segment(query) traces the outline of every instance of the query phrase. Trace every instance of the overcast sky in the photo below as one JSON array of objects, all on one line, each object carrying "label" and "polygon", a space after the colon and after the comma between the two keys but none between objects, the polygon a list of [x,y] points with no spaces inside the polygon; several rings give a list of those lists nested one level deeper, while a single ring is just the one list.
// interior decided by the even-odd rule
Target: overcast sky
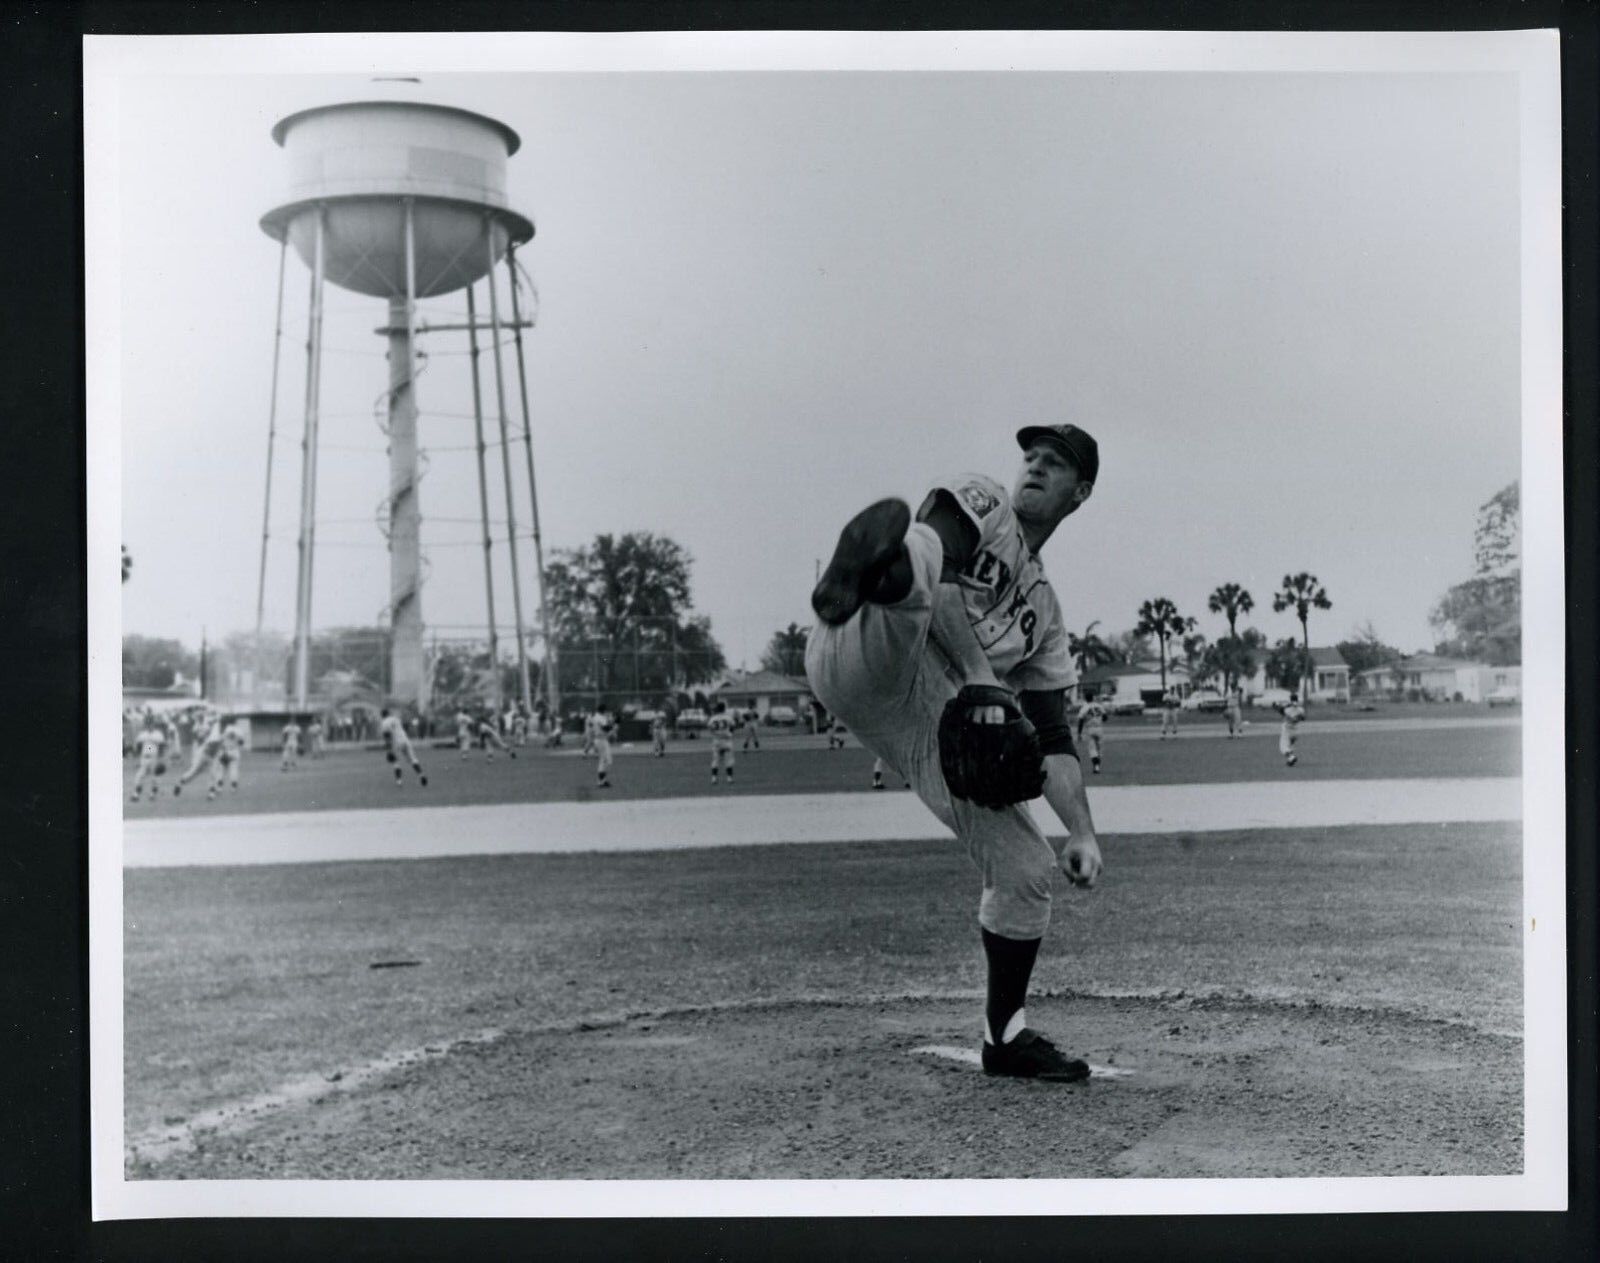
[{"label": "overcast sky", "polygon": [[[1225,629],[1204,603],[1219,582],[1240,581],[1256,595],[1254,623],[1274,638],[1298,629],[1269,599],[1285,571],[1314,571],[1334,602],[1312,621],[1313,643],[1332,643],[1367,621],[1406,650],[1429,645],[1428,606],[1470,571],[1475,508],[1520,473],[1516,83],[1509,75],[999,74],[971,73],[427,76],[425,92],[506,121],[524,141],[509,165],[510,199],[539,229],[522,256],[541,298],[526,346],[546,550],[581,545],[603,531],[656,530],[693,554],[695,598],[733,662],[754,665],[774,628],[807,621],[813,572],[849,513],[885,493],[916,499],[935,478],[970,469],[1011,481],[1018,425],[1071,419],[1098,437],[1103,462],[1095,496],[1044,549],[1070,627],[1129,628],[1143,599],[1167,594],[1212,637]],[[137,568],[124,590],[125,630],[197,639],[254,625],[278,249],[256,223],[283,195],[288,173],[268,130],[291,110],[371,94],[361,78],[128,79],[121,108],[123,531]],[[315,623],[371,623],[387,601],[387,562],[373,517],[388,480],[373,408],[385,385],[380,301],[329,289]],[[471,395],[461,346],[434,334],[418,394],[431,466],[420,492],[430,573],[422,610],[429,626],[484,621],[475,467],[469,451]],[[266,606],[269,626],[292,626],[307,273],[291,254]],[[465,313],[459,293],[423,305],[424,320]]]}]

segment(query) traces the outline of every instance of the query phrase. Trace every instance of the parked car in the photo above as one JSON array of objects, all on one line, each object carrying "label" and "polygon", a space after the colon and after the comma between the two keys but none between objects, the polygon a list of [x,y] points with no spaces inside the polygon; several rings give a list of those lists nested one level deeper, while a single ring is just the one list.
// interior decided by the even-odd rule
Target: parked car
[{"label": "parked car", "polygon": [[774,705],[769,707],[766,717],[768,725],[792,725],[798,722],[798,714],[794,707],[784,705]]},{"label": "parked car", "polygon": [[675,726],[677,732],[688,735],[692,740],[699,731],[705,730],[708,725],[708,718],[705,712],[698,708],[688,708],[679,713]]},{"label": "parked car", "polygon": [[1186,711],[1219,712],[1225,709],[1225,700],[1221,694],[1213,689],[1206,688],[1195,691],[1182,702],[1182,709]]},{"label": "parked car", "polygon": [[1288,690],[1280,688],[1271,688],[1264,691],[1251,699],[1251,705],[1260,708],[1281,711],[1289,702],[1291,695]]},{"label": "parked car", "polygon": [[1135,698],[1125,698],[1123,699],[1108,699],[1105,703],[1108,713],[1112,715],[1126,715],[1141,716],[1145,714],[1146,708],[1142,700]]},{"label": "parked car", "polygon": [[1515,706],[1520,705],[1520,690],[1517,686],[1509,685],[1500,685],[1488,694],[1485,700],[1491,708],[1499,706]]}]

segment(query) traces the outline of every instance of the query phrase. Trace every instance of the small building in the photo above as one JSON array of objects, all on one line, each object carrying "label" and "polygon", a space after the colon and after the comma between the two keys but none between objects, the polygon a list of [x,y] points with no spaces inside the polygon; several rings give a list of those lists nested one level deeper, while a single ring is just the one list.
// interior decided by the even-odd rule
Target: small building
[{"label": "small building", "polygon": [[1495,688],[1512,687],[1520,692],[1521,666],[1498,667],[1431,654],[1415,654],[1397,662],[1359,672],[1359,690],[1380,695],[1398,693],[1430,700],[1483,701]]},{"label": "small building", "polygon": [[[1349,702],[1353,690],[1351,668],[1337,648],[1313,646],[1310,651],[1312,662],[1312,674],[1294,689],[1306,702]],[[1241,679],[1240,685],[1247,697],[1259,696],[1270,687],[1265,672],[1270,650],[1264,648],[1257,651],[1257,668],[1251,676]]]},{"label": "small building", "polygon": [[809,683],[804,679],[764,670],[750,673],[735,673],[711,691],[712,703],[724,701],[730,709],[741,710],[754,709],[764,721],[773,706],[788,706],[799,716],[804,716],[811,699]]},{"label": "small building", "polygon": [[[1079,696],[1084,699],[1092,697],[1112,706],[1137,703],[1152,707],[1159,706],[1163,694],[1160,662],[1102,664],[1089,668],[1079,678]],[[1186,666],[1169,662],[1165,671],[1168,687],[1176,687],[1181,697],[1191,689]]]}]

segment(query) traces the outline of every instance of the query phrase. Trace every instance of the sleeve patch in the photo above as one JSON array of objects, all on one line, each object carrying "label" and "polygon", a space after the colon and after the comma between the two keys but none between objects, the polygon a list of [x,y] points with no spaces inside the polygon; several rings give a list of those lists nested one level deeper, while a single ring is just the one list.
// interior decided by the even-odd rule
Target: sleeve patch
[{"label": "sleeve patch", "polygon": [[998,499],[989,491],[977,483],[968,483],[960,488],[957,494],[970,511],[980,520],[987,517],[998,505]]}]

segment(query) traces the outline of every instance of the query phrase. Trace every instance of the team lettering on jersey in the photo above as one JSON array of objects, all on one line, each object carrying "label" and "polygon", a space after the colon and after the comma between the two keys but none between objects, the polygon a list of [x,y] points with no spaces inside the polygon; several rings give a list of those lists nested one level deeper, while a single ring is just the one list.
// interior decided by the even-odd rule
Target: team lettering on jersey
[{"label": "team lettering on jersey", "polygon": [[997,676],[1020,689],[1048,689],[1069,687],[1077,681],[1068,651],[1060,607],[1038,558],[1028,546],[1004,488],[985,476],[968,474],[940,484],[978,532],[978,545],[959,575],[970,623]]}]

